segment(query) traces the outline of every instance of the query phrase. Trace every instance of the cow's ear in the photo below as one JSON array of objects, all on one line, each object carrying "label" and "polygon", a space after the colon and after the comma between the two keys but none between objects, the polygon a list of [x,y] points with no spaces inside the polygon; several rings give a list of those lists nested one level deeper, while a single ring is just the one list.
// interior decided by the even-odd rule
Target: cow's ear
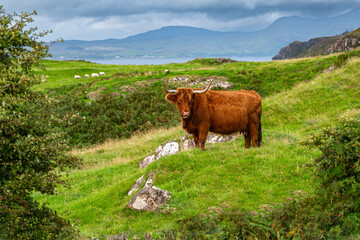
[{"label": "cow's ear", "polygon": [[177,95],[171,94],[167,94],[165,98],[166,100],[172,103],[176,103],[177,101]]}]

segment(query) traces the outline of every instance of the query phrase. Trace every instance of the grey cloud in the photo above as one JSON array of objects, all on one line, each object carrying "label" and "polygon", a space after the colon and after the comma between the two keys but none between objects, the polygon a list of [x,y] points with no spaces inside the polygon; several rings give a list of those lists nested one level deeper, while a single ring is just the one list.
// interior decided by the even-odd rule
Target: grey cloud
[{"label": "grey cloud", "polygon": [[319,15],[334,15],[350,8],[360,7],[360,0],[354,0],[349,1],[333,0],[328,1],[320,0],[276,0],[272,1],[264,0],[186,0],[179,1],[169,0],[153,0],[149,1],[139,0],[100,0],[96,1],[82,0],[64,0],[60,1],[38,0],[19,0],[8,2],[7,5],[14,9],[18,9],[22,8],[28,10],[36,9],[39,13],[55,18],[80,16],[85,17],[106,18],[111,16],[144,14],[145,13],[178,13],[185,12],[206,14],[211,18],[231,19],[263,14],[267,12],[278,11],[298,12],[301,15],[307,15],[315,17]]},{"label": "grey cloud", "polygon": [[183,25],[206,28],[212,30],[239,31],[259,30],[267,26],[280,17],[294,15],[306,17],[316,17],[333,16],[360,7],[360,0],[242,0],[146,0],[63,0],[59,1],[51,0],[5,0],[4,6],[7,11],[29,11],[36,10],[38,14],[37,18],[40,29],[53,29],[56,35],[68,39],[100,39],[112,37],[119,38],[169,25]]}]

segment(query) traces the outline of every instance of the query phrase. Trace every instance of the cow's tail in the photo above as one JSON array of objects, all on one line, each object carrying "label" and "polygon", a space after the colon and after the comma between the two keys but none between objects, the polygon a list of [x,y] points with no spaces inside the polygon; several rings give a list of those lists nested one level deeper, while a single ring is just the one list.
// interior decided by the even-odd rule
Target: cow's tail
[{"label": "cow's tail", "polygon": [[258,147],[260,147],[262,142],[262,135],[261,120],[261,113],[259,116],[259,120],[258,135],[258,139],[257,143]]}]

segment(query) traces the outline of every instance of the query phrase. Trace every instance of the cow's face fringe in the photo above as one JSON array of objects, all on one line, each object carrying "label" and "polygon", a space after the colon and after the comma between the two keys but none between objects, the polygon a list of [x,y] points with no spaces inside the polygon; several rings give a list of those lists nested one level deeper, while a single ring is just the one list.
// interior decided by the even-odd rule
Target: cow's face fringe
[{"label": "cow's face fringe", "polygon": [[194,95],[192,89],[188,88],[178,88],[176,94],[167,94],[165,98],[166,98],[166,100],[172,103],[177,105],[179,111],[182,118],[186,119],[190,117],[191,115],[191,110],[193,105],[193,101]]}]

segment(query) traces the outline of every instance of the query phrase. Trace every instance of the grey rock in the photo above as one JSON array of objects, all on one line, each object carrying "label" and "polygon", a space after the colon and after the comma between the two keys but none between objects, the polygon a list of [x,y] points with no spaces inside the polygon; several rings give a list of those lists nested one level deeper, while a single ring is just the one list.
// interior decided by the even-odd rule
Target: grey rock
[{"label": "grey rock", "polygon": [[328,69],[327,69],[322,72],[326,73],[329,73],[335,69],[335,65],[330,66]]},{"label": "grey rock", "polygon": [[179,87],[190,87],[205,88],[210,82],[214,80],[214,82],[210,88],[218,87],[223,89],[226,90],[231,89],[234,87],[233,83],[229,82],[228,82],[226,77],[211,76],[206,78],[197,76],[177,76],[172,78],[167,82],[174,84]]},{"label": "grey rock", "polygon": [[302,190],[297,190],[293,192],[293,195],[296,197],[306,197],[308,195],[307,192],[306,192]]},{"label": "grey rock", "polygon": [[128,193],[128,196],[133,195],[131,194],[137,191],[144,180],[144,175],[140,177],[131,188]]},{"label": "grey rock", "polygon": [[126,234],[121,234],[123,235],[114,235],[107,238],[107,240],[127,240],[128,239]]},{"label": "grey rock", "polygon": [[260,206],[259,205],[259,210],[262,211],[271,212],[274,208],[272,205],[268,204],[264,204]]},{"label": "grey rock", "polygon": [[149,178],[144,187],[131,199],[129,203],[129,207],[132,209],[139,210],[151,211],[155,211],[161,206],[165,204],[166,204],[167,200],[171,198],[171,194],[169,191],[163,190],[152,185],[153,179],[154,178]]},{"label": "grey rock", "polygon": [[140,162],[140,167],[141,169],[146,167],[146,166],[150,164],[156,160],[158,159],[155,158],[155,154],[148,156],[142,160],[141,164]]},{"label": "grey rock", "polygon": [[[151,155],[144,158],[140,163],[140,168],[144,168],[153,162],[159,159],[164,156],[174,154],[180,151],[183,151],[195,147],[195,143],[191,134],[186,135],[159,146],[154,152],[155,153]],[[207,143],[213,143],[226,142],[231,141],[236,139],[241,135],[238,133],[230,135],[223,135],[219,134],[209,133],[207,137]]]}]

